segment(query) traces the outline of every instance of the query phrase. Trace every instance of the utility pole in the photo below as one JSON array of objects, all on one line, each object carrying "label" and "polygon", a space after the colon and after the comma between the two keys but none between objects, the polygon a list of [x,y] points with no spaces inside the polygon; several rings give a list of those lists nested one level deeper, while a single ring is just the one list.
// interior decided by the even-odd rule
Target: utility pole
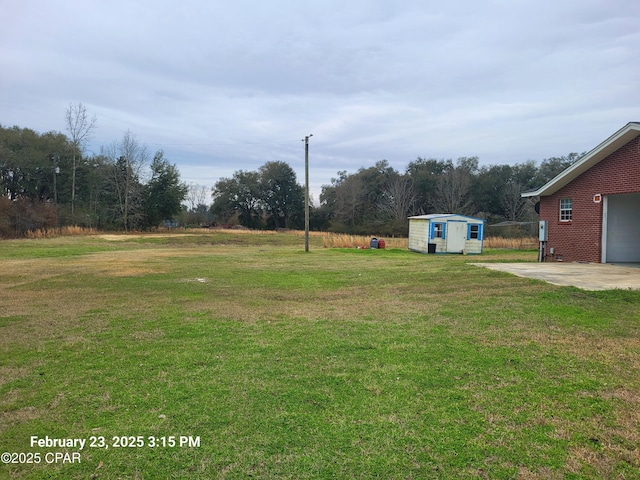
[{"label": "utility pole", "polygon": [[54,207],[56,215],[56,226],[58,226],[58,206],[57,183],[57,176],[60,171],[58,164],[59,159],[57,155],[51,155],[50,157],[53,164],[53,180],[54,202]]},{"label": "utility pole", "polygon": [[309,252],[309,139],[313,134],[304,137],[305,145],[305,252]]}]

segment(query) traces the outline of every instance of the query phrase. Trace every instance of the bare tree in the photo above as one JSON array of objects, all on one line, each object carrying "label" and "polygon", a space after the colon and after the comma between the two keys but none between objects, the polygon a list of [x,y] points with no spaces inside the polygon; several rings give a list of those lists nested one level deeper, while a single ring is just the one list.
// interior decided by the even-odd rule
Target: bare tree
[{"label": "bare tree", "polygon": [[503,189],[501,201],[501,205],[505,214],[506,221],[518,221],[523,217],[528,205],[526,199],[521,198],[521,193],[523,190],[522,186],[516,181],[512,179],[507,182]]},{"label": "bare tree", "polygon": [[188,190],[186,198],[190,210],[193,211],[200,205],[207,205],[208,202],[210,189],[205,186],[193,183],[188,185]]},{"label": "bare tree", "polygon": [[471,175],[468,169],[460,165],[454,168],[451,168],[440,177],[436,189],[436,193],[433,199],[433,206],[434,210],[442,213],[451,213],[468,214],[472,204],[470,193],[471,183]]},{"label": "bare tree", "polygon": [[411,178],[408,176],[397,176],[384,190],[381,202],[378,206],[380,213],[383,217],[388,219],[405,221],[410,211],[414,206],[417,200],[417,196]]},{"label": "bare tree", "polygon": [[114,142],[109,146],[102,149],[102,154],[108,157],[113,165],[113,188],[117,203],[118,216],[125,230],[129,230],[136,222],[140,223],[142,212],[142,186],[140,182],[140,175],[149,158],[148,149],[139,143],[131,131],[127,130],[120,142]]},{"label": "bare tree", "polygon": [[149,161],[149,153],[147,147],[140,144],[133,133],[128,129],[124,135],[122,140],[119,145],[120,161],[124,171],[123,218],[125,230],[129,228],[133,223],[132,213],[136,216],[142,213],[138,208],[132,209],[133,206],[140,206],[134,203],[140,198],[140,175],[144,166]]},{"label": "bare tree", "polygon": [[65,112],[66,129],[68,133],[73,147],[72,160],[71,212],[73,217],[75,210],[76,174],[78,161],[77,154],[82,155],[87,142],[90,138],[97,121],[95,116],[89,117],[85,106],[81,103],[70,103]]}]

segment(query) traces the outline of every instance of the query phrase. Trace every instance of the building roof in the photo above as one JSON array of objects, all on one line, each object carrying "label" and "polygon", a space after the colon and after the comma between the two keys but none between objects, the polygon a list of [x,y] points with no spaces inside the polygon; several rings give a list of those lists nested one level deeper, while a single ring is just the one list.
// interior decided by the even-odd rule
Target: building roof
[{"label": "building roof", "polygon": [[640,122],[629,122],[629,123],[582,157],[576,162],[540,188],[523,192],[521,197],[547,196],[551,195],[572,181],[580,175],[635,138],[640,135]]},{"label": "building roof", "polygon": [[485,220],[468,216],[456,214],[426,214],[428,215],[411,216],[407,218],[412,219],[428,220],[435,219],[442,219],[452,217],[466,218],[467,219],[479,222],[485,222]]}]

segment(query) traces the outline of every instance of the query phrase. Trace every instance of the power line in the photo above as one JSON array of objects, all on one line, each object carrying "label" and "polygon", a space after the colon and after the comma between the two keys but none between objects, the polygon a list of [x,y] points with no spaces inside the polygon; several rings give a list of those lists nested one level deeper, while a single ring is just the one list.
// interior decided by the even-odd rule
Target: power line
[{"label": "power line", "polygon": [[[227,146],[250,145],[273,145],[291,143],[298,140],[280,140],[282,141],[258,142],[231,142],[197,143],[164,143],[142,142],[138,142],[143,145],[154,146]],[[93,140],[90,142],[96,144],[104,143],[108,143],[107,141],[101,140]]]}]

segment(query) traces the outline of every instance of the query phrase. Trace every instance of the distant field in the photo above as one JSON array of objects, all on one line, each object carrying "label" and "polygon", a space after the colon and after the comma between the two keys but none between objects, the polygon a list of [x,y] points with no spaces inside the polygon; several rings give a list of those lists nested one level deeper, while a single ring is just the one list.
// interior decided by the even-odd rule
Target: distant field
[{"label": "distant field", "polygon": [[[255,478],[261,479],[372,478],[388,479],[465,478],[579,479],[640,478],[640,291],[584,292],[468,265],[468,261],[536,261],[536,251],[487,249],[482,256],[421,255],[393,246],[384,250],[323,247],[323,236],[311,236],[311,252],[304,253],[302,236],[289,233],[196,232],[191,234],[63,237],[0,242],[0,453],[4,452],[0,478],[58,479]],[[47,446],[47,438],[86,440],[85,445]]]},{"label": "distant field", "polygon": [[[244,234],[255,237],[256,235],[278,237],[278,242],[284,244],[299,243],[297,238],[304,235],[304,231],[286,231],[262,230],[258,231],[241,228],[237,229],[193,229],[195,228],[172,230],[162,229],[154,233],[135,233],[127,235],[115,234],[100,234],[97,230],[78,227],[62,227],[28,232],[28,239],[78,235],[99,235],[101,239],[118,240],[146,237],[152,237],[159,238],[169,236],[175,237],[177,233],[183,236],[197,236],[207,238],[215,238],[221,234],[235,238]],[[370,245],[371,236],[332,233],[328,232],[309,232],[311,239],[315,239],[315,245],[321,245],[325,248],[356,248]],[[533,237],[525,237],[509,238],[494,236],[484,238],[483,246],[487,249],[506,249],[537,250],[539,245],[538,239]],[[386,248],[408,248],[408,239],[401,237],[385,237]]]}]

